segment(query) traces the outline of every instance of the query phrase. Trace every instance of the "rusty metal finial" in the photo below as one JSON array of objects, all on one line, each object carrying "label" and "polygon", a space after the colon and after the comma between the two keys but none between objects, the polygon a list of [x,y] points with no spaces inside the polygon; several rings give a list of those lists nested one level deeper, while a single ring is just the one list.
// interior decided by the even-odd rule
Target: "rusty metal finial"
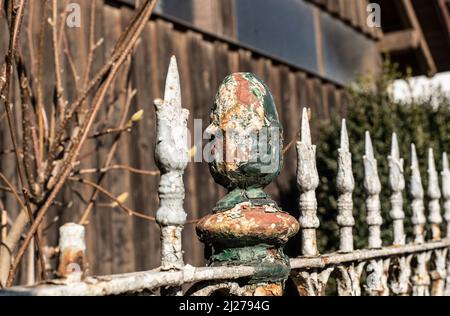
[{"label": "rusty metal finial", "polygon": [[212,136],[210,144],[211,152],[210,170],[215,181],[228,189],[230,193],[218,203],[211,214],[200,220],[197,226],[197,233],[202,241],[212,246],[214,251],[209,264],[213,266],[232,265],[248,265],[257,266],[261,272],[251,280],[252,285],[247,289],[253,294],[282,294],[282,281],[287,278],[290,270],[288,258],[284,254],[282,248],[289,238],[298,232],[299,224],[292,216],[280,210],[277,204],[262,190],[280,173],[282,160],[282,132],[272,95],[264,82],[251,73],[235,73],[226,77],[219,88],[212,111],[212,121],[207,130]]},{"label": "rusty metal finial", "polygon": [[87,266],[85,236],[85,226],[72,223],[68,223],[60,227],[59,232],[59,248],[60,252],[58,270],[58,276],[65,279],[70,282],[74,282],[82,280],[86,274]]}]

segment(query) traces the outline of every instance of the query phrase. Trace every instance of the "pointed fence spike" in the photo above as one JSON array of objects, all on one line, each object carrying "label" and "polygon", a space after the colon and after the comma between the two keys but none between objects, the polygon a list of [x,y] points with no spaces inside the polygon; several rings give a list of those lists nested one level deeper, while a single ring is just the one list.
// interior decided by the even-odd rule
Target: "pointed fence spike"
[{"label": "pointed fence spike", "polygon": [[404,221],[405,215],[403,208],[403,200],[402,193],[405,188],[404,169],[404,161],[400,157],[399,147],[396,133],[393,133],[392,137],[391,154],[388,158],[389,164],[389,179],[392,192],[390,200],[391,202],[391,208],[390,215],[393,221],[394,241],[394,245],[405,245]]},{"label": "pointed fence spike", "polygon": [[346,124],[346,119],[342,119],[341,133],[340,136],[340,146],[341,150],[348,151],[349,151],[349,139]]},{"label": "pointed fence spike", "polygon": [[319,228],[319,219],[317,216],[317,203],[315,191],[319,184],[319,178],[316,163],[316,146],[311,144],[311,137],[308,119],[308,111],[304,107],[302,121],[302,132],[301,141],[297,142],[297,154],[298,160],[297,177],[297,181],[300,192],[299,204],[300,216],[299,221],[301,226],[302,242],[302,254],[305,256],[318,256],[316,234],[316,229]]},{"label": "pointed fence spike", "polygon": [[165,88],[164,99],[165,103],[181,108],[181,97],[180,78],[177,63],[176,57],[172,55],[170,62],[166,79]]},{"label": "pointed fence spike", "polygon": [[352,193],[354,189],[354,179],[352,169],[352,157],[349,151],[349,141],[347,132],[345,119],[342,120],[341,137],[341,147],[338,151],[338,158],[337,189],[339,194],[337,204],[338,211],[337,222],[339,226],[340,243],[340,247],[339,251],[342,253],[349,253],[354,250],[353,239],[353,226],[356,224],[353,216],[353,208]]},{"label": "pointed fence spike", "polygon": [[311,133],[310,129],[309,120],[308,110],[305,106],[305,108],[303,108],[302,120],[301,133],[301,142],[302,142],[306,145],[312,145]]},{"label": "pointed fence spike", "polygon": [[412,202],[411,206],[412,210],[412,216],[411,220],[414,227],[414,234],[415,238],[414,242],[418,244],[424,243],[424,229],[426,222],[426,218],[424,212],[424,189],[423,189],[421,177],[415,144],[411,144],[411,167],[410,190],[410,194],[412,198]]},{"label": "pointed fence spike", "polygon": [[432,240],[440,240],[441,236],[440,225],[443,221],[441,213],[439,201],[441,197],[441,193],[439,185],[439,181],[434,158],[433,149],[429,147],[428,154],[428,188],[427,193],[429,200],[428,206],[429,212],[428,219],[430,223],[432,232]]},{"label": "pointed fence spike", "polygon": [[365,155],[368,159],[373,160],[375,159],[374,154],[371,137],[369,131],[366,131],[365,134]]},{"label": "pointed fence spike", "polygon": [[[178,269],[184,266],[181,235],[187,216],[183,206],[185,195],[185,190],[183,180],[183,174],[188,162],[187,121],[190,112],[182,108],[179,74],[175,57],[171,57],[166,80],[164,100],[155,100],[157,122],[157,139],[155,151],[155,158],[161,171],[159,190],[160,205],[156,213],[156,220],[161,228],[161,265],[165,270]],[[164,293],[168,295],[177,295],[181,293],[181,288],[176,287],[167,289]]]},{"label": "pointed fence spike", "polygon": [[398,141],[397,134],[394,132],[392,135],[391,153],[390,157],[391,156],[394,159],[400,160],[400,154]]},{"label": "pointed fence spike", "polygon": [[[446,222],[447,226],[447,230],[446,235],[447,238],[450,238],[450,171],[448,158],[447,153],[443,152],[443,159],[442,163],[443,169],[441,174],[442,178],[442,194],[445,201],[444,202],[444,218]],[[450,288],[450,282],[449,284],[449,290]]]},{"label": "pointed fence spike", "polygon": [[382,248],[381,233],[381,226],[383,222],[381,215],[380,199],[379,195],[381,191],[381,185],[378,174],[377,165],[377,161],[374,157],[374,153],[369,131],[365,133],[366,138],[365,149],[366,153],[363,158],[365,175],[364,180],[364,184],[367,194],[366,204],[367,212],[367,216],[366,221],[369,227],[369,248],[373,249]]}]

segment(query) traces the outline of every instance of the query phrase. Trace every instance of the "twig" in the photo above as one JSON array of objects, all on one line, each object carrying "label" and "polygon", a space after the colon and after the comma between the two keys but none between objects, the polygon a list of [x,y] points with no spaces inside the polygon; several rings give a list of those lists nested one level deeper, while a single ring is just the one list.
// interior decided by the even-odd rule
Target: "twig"
[{"label": "twig", "polygon": [[61,74],[60,49],[60,43],[58,39],[57,29],[58,23],[58,19],[57,0],[52,0],[52,19],[51,23],[52,31],[52,41],[54,53],[55,76],[56,86],[56,114],[59,120],[62,120],[65,110],[66,101],[65,100],[63,90],[64,92]]},{"label": "twig", "polygon": [[[133,48],[139,37],[156,3],[156,0],[147,0],[142,5],[130,24],[122,34],[116,44],[112,54],[106,63],[89,82],[86,88],[80,96],[70,105],[63,121],[59,124],[58,131],[56,135],[56,140],[49,152],[48,165],[46,173],[47,177],[51,172],[53,162],[58,154],[58,149],[66,129],[73,116],[87,98],[89,94],[100,82],[102,86],[105,86],[105,77],[110,79],[107,81],[111,81],[106,86],[109,86],[118,71],[119,67],[125,60]],[[101,91],[99,88],[97,95],[103,98],[106,91]],[[91,107],[91,112],[96,112],[95,107]]]},{"label": "twig", "polygon": [[300,132],[300,131],[299,129],[295,135],[297,135],[295,138],[290,141],[288,145],[284,148],[282,152],[284,156],[285,155],[286,155],[292,147],[298,140],[298,136]]},{"label": "twig", "polygon": [[160,174],[160,170],[146,170],[138,169],[125,165],[114,165],[99,169],[98,168],[84,169],[79,170],[76,174],[83,175],[83,174],[104,173],[108,172],[108,171],[120,169],[126,170],[132,173],[140,174],[150,176],[156,176]]},{"label": "twig", "polygon": [[[126,120],[132,100],[136,94],[131,90],[131,85],[128,85],[126,102],[122,112],[119,125],[123,127],[126,123]],[[83,212],[80,220],[80,224],[85,225],[88,221],[88,219],[94,205],[96,199],[98,195],[98,191],[95,189],[90,198],[89,203],[86,208]],[[117,134],[115,139],[107,155],[106,160],[104,164],[104,169],[110,166],[118,145],[118,143],[121,137],[121,134]],[[105,174],[101,174],[97,182],[97,184],[101,185]]]},{"label": "twig", "polygon": [[86,122],[82,127],[74,142],[75,146],[68,154],[64,165],[56,183],[43,205],[39,209],[35,220],[27,234],[24,241],[18,251],[8,277],[7,286],[11,286],[14,280],[17,269],[30,242],[53,202],[63,187],[71,172],[74,164],[91,127],[98,111],[102,104],[106,93],[116,76],[119,69],[128,57],[132,50],[147,22],[156,4],[156,0],[148,0],[143,3],[135,17],[125,33],[121,37],[118,43],[118,47],[119,57],[112,56],[107,64],[112,65],[100,78],[98,82],[102,81],[94,100],[90,111],[87,116]]},{"label": "twig", "polygon": [[14,187],[4,175],[4,174],[0,172],[0,178],[14,195],[22,210],[25,210],[26,208],[26,207],[19,194],[15,187]]},{"label": "twig", "polygon": [[155,217],[150,216],[146,215],[141,212],[134,211],[127,207],[112,194],[108,191],[99,185],[93,182],[86,179],[73,177],[69,177],[70,182],[71,181],[78,182],[84,184],[86,184],[94,188],[98,191],[102,193],[112,200],[122,209],[130,216],[134,216],[140,218],[150,221],[154,222],[156,221]]},{"label": "twig", "polygon": [[44,111],[44,105],[43,107],[44,99],[43,84],[44,78],[43,79],[44,58],[44,42],[45,36],[46,14],[47,0],[42,1],[42,17],[41,21],[39,37],[38,56],[38,61],[37,68],[38,66],[37,77],[37,108],[38,126],[38,130],[39,150],[40,156],[36,158],[42,162],[44,158],[44,137],[45,139],[44,130],[44,117],[43,119]]},{"label": "twig", "polygon": [[[17,10],[12,10],[11,15],[11,25],[10,30],[11,34],[10,39],[8,53],[6,57],[6,81],[0,94],[4,99],[5,110],[7,114],[8,126],[15,154],[19,178],[25,200],[25,209],[27,213],[30,221],[33,225],[33,218],[32,216],[33,212],[30,203],[27,190],[25,184],[20,157],[13,125],[12,115],[9,103],[10,84],[12,79],[14,62],[18,56],[17,47],[20,36],[27,0],[22,0],[17,7]],[[35,234],[35,240],[38,251],[40,265],[41,265],[42,278],[46,279],[44,262],[40,242],[38,236],[35,232],[30,236],[30,240]]]}]

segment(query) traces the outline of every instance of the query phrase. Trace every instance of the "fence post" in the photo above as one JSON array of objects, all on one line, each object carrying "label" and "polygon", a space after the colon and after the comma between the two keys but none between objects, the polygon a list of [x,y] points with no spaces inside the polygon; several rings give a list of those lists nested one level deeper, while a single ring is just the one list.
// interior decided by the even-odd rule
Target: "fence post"
[{"label": "fence post", "polygon": [[305,107],[303,110],[301,130],[301,140],[297,144],[298,163],[297,176],[297,181],[300,192],[299,204],[300,214],[299,223],[300,221],[302,240],[302,252],[303,256],[310,257],[318,255],[316,235],[316,230],[320,224],[317,215],[317,202],[315,192],[319,184],[319,178],[316,165],[316,146],[312,144],[308,112]]},{"label": "fence post", "polygon": [[[440,225],[442,224],[443,220],[441,213],[440,204],[441,190],[440,192],[439,180],[432,149],[430,147],[429,152],[429,179],[428,194],[430,199],[429,206],[429,219],[431,223],[432,233],[433,240],[441,240],[441,230]],[[445,285],[447,274],[446,266],[448,249],[434,250],[432,254],[433,265],[434,269],[430,273],[432,281],[431,292],[431,296],[444,296]]]},{"label": "fence post", "polygon": [[[249,265],[258,267],[258,273],[252,277],[249,283],[241,286],[243,295],[281,295],[283,282],[287,279],[290,271],[289,260],[283,252],[283,246],[289,238],[298,232],[299,226],[295,218],[280,210],[277,205],[263,190],[280,172],[282,157],[282,130],[271,93],[265,83],[251,73],[235,73],[225,78],[218,91],[212,112],[212,121],[207,130],[213,137],[209,145],[211,150],[210,169],[215,181],[228,189],[229,193],[216,204],[212,214],[201,219],[196,228],[200,240],[213,247],[213,253],[210,258],[210,266]],[[216,290],[230,291],[225,283],[220,282]]]},{"label": "fence post", "polygon": [[391,199],[391,208],[390,215],[393,221],[394,245],[400,246],[405,244],[404,222],[405,214],[403,210],[403,200],[402,193],[405,187],[404,172],[404,160],[400,158],[400,155],[398,141],[396,133],[393,133],[392,137],[391,154],[388,158],[389,162],[389,179],[392,192]]},{"label": "fence post", "polygon": [[412,198],[412,218],[411,220],[414,226],[414,235],[415,237],[414,242],[418,244],[423,244],[425,239],[424,236],[425,231],[424,227],[426,223],[426,218],[424,214],[424,189],[423,189],[419,165],[415,145],[411,143],[411,169],[410,190],[410,194]]},{"label": "fence post", "polygon": [[[381,208],[379,195],[381,191],[381,185],[378,174],[377,165],[377,161],[375,158],[370,133],[366,130],[365,139],[365,154],[363,157],[365,175],[364,180],[364,186],[368,196],[366,200],[367,215],[366,220],[369,230],[368,245],[369,249],[378,249],[382,247],[381,232],[382,219],[380,211]],[[365,289],[368,295],[373,296],[388,295],[388,290],[386,282],[384,261],[380,259],[378,260],[371,260],[366,267],[367,277]]]},{"label": "fence post", "polygon": [[381,232],[380,228],[383,222],[380,211],[380,199],[379,195],[381,191],[381,185],[378,174],[377,165],[377,161],[375,158],[372,143],[368,130],[365,135],[365,154],[363,157],[365,174],[364,185],[368,196],[366,200],[367,216],[366,220],[369,227],[369,239],[368,241],[370,249],[377,249],[382,247]]},{"label": "fence post", "polygon": [[429,148],[428,153],[428,189],[427,191],[429,199],[429,203],[428,205],[429,211],[429,215],[428,219],[431,225],[432,235],[432,240],[441,240],[441,235],[440,226],[442,222],[442,216],[440,212],[440,208],[439,199],[441,198],[441,194],[439,185],[438,174],[436,169],[434,157],[432,148]]},{"label": "fence post", "polygon": [[60,227],[59,232],[59,248],[60,252],[59,257],[58,276],[70,282],[76,282],[82,280],[86,273],[87,268],[85,236],[85,226],[72,223],[68,223]]},{"label": "fence post", "polygon": [[340,252],[347,253],[354,251],[353,238],[353,226],[356,224],[353,216],[353,207],[352,194],[355,184],[352,169],[352,157],[349,148],[349,141],[345,119],[343,119],[342,123],[340,139],[340,147],[338,150],[338,162],[337,185],[337,190],[339,194],[337,205],[338,209],[337,224],[339,225],[340,245]]},{"label": "fence post", "polygon": [[[390,215],[393,221],[394,245],[397,246],[402,246],[406,244],[404,228],[404,222],[405,214],[403,208],[403,198],[402,193],[405,188],[404,169],[404,160],[400,157],[400,153],[397,135],[393,132],[392,137],[391,152],[388,157],[389,165],[389,177],[392,194],[391,195],[391,208]],[[404,296],[408,295],[411,272],[411,265],[412,255],[407,256],[402,256],[393,259],[390,283],[390,288],[394,295],[400,296]]]},{"label": "fence post", "polygon": [[[183,179],[183,174],[188,162],[187,122],[189,111],[182,108],[180,82],[176,59],[173,55],[170,62],[166,80],[164,100],[158,99],[154,101],[157,119],[157,137],[155,153],[155,159],[161,172],[159,191],[160,205],[156,214],[156,219],[161,228],[161,266],[163,270],[179,269],[184,266],[181,235],[187,216],[183,206],[185,194]],[[167,294],[181,294],[179,289],[168,289]]]},{"label": "fence post", "polygon": [[[340,143],[340,147],[338,150],[338,168],[336,186],[338,194],[337,206],[338,210],[337,223],[339,227],[340,245],[339,252],[344,253],[350,253],[354,251],[353,230],[355,223],[353,212],[353,204],[352,195],[355,185],[352,167],[352,157],[349,146],[349,139],[345,119],[343,119],[341,124]],[[337,290],[339,296],[361,296],[360,278],[362,271],[362,264],[350,263],[352,264],[339,265],[337,268],[338,275],[337,280]]]},{"label": "fence post", "polygon": [[445,212],[444,214],[444,218],[446,222],[446,237],[450,239],[450,171],[448,158],[447,153],[443,153],[443,159],[442,163],[443,169],[441,174],[442,176],[442,193],[445,201],[444,204],[444,208]]},{"label": "fence post", "polygon": [[[415,145],[411,143],[411,169],[410,192],[413,199],[412,204],[412,222],[414,226],[415,243],[422,244],[426,241],[424,237],[425,232],[424,227],[426,223],[426,218],[424,214],[424,205],[423,201],[424,195],[424,190],[422,184],[418,160]],[[413,296],[429,296],[429,286],[431,282],[427,267],[427,263],[429,259],[429,255],[426,253],[420,253],[416,255],[417,263],[412,276]]]}]

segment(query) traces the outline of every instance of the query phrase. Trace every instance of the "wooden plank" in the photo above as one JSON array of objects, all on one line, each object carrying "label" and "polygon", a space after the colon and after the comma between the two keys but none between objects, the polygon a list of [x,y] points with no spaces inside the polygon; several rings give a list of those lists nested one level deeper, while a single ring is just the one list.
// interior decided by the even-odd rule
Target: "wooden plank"
[{"label": "wooden plank", "polygon": [[[264,73],[263,79],[267,84],[272,93],[279,115],[282,114],[282,106],[280,85],[279,72],[279,68],[272,64],[271,60],[265,60],[264,65],[264,69],[263,73]],[[277,181],[273,181],[267,188],[266,191],[275,201],[279,201],[280,195],[280,189],[278,185]]]},{"label": "wooden plank", "polygon": [[420,39],[417,30],[412,29],[405,30],[387,33],[377,45],[379,50],[383,52],[398,52],[402,51],[415,49],[419,47],[420,43]]},{"label": "wooden plank", "polygon": [[235,7],[235,0],[228,0],[226,1],[219,1],[218,4],[219,12],[221,23],[221,35],[232,38],[236,38],[237,34],[236,16]]},{"label": "wooden plank", "polygon": [[[174,52],[177,59],[180,76],[182,99],[183,107],[189,110],[190,114],[188,121],[188,128],[191,133],[191,147],[194,147],[194,105],[192,97],[193,82],[191,76],[191,67],[195,67],[189,62],[191,61],[187,44],[188,38],[185,33],[174,30],[172,37],[172,44],[174,48]],[[194,161],[195,157],[192,157],[185,171],[184,184],[185,182],[185,208],[188,220],[196,219],[200,216],[198,212],[199,206],[197,195],[196,164]],[[195,232],[195,223],[186,225],[183,231],[182,240],[183,249],[185,252],[184,258],[186,263],[194,264],[202,261],[202,246],[200,244]],[[194,258],[199,258],[197,262],[194,261]]]},{"label": "wooden plank", "polygon": [[[188,49],[191,53],[189,57],[189,64],[193,66],[190,69],[190,80],[194,83],[191,88],[193,110],[191,115],[196,119],[200,119],[204,122],[209,122],[209,110],[212,105],[213,93],[211,90],[209,79],[210,74],[209,69],[210,65],[205,60],[205,49],[202,38],[199,34],[191,32],[187,32],[188,37],[187,44]],[[211,183],[208,165],[203,161],[195,164],[195,170],[196,184],[199,189],[197,192],[197,201],[198,209],[192,210],[192,218],[201,218],[211,211],[216,201],[212,201],[210,187]],[[197,248],[197,255],[188,258],[193,264],[201,262],[203,258],[199,258],[199,248]],[[199,150],[202,150],[204,142],[200,142],[195,144]]]},{"label": "wooden plank", "polygon": [[425,60],[424,68],[428,68],[429,75],[437,73],[437,69],[429,48],[427,43],[424,37],[420,24],[418,20],[413,6],[410,0],[400,0],[403,6],[407,16],[411,24],[418,34],[420,43],[420,47]]}]

